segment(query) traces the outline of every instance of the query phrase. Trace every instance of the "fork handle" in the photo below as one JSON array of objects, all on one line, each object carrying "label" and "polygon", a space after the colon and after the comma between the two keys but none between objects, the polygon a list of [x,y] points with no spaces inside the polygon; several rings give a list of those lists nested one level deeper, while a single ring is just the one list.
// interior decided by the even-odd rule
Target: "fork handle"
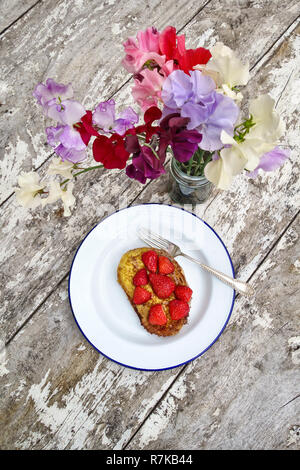
[{"label": "fork handle", "polygon": [[251,296],[254,294],[254,290],[252,286],[242,281],[233,278],[221,272],[206,265],[186,254],[182,253],[180,254],[189,260],[198,264],[205,270],[212,274],[220,280],[241,294],[247,296]]}]

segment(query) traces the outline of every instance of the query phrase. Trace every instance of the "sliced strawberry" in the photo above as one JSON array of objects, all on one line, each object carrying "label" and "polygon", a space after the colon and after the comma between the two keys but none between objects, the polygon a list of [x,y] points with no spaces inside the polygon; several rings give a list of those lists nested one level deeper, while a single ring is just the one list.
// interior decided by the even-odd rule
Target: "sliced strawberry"
[{"label": "sliced strawberry", "polygon": [[139,286],[138,285],[135,289],[133,297],[133,303],[138,305],[146,302],[151,298],[152,294],[147,290]]},{"label": "sliced strawberry", "polygon": [[167,323],[167,318],[163,309],[163,306],[160,304],[154,304],[150,309],[148,320],[150,324],[155,325],[163,325]]},{"label": "sliced strawberry", "polygon": [[147,272],[145,268],[143,268],[136,273],[133,279],[133,284],[136,286],[143,286],[147,284],[148,282],[148,277]]},{"label": "sliced strawberry", "polygon": [[188,302],[191,298],[193,292],[191,288],[187,287],[189,286],[178,285],[175,289],[175,295],[177,299],[182,300]]},{"label": "sliced strawberry", "polygon": [[149,250],[149,251],[143,253],[142,255],[142,259],[144,264],[149,271],[153,273],[156,273],[157,269],[158,258],[158,254],[153,250]]},{"label": "sliced strawberry", "polygon": [[184,301],[175,299],[169,302],[169,310],[172,320],[179,320],[187,316],[188,316],[189,310],[190,308],[188,303]]},{"label": "sliced strawberry", "polygon": [[165,275],[158,274],[154,274],[150,273],[149,275],[149,279],[153,289],[155,293],[159,298],[163,299],[167,298],[171,295],[175,288],[175,282],[169,277]]},{"label": "sliced strawberry", "polygon": [[164,256],[159,256],[158,260],[159,272],[161,274],[169,274],[173,272],[175,268],[171,261],[166,257]]}]

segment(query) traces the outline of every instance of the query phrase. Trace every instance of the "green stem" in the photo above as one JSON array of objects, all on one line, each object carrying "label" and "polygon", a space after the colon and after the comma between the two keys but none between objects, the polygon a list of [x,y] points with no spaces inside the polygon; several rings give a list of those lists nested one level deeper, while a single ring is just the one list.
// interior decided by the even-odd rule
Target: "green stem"
[{"label": "green stem", "polygon": [[145,142],[144,141],[143,145],[148,147],[150,148],[157,159],[160,160],[160,159],[157,153],[152,147],[151,145]]}]

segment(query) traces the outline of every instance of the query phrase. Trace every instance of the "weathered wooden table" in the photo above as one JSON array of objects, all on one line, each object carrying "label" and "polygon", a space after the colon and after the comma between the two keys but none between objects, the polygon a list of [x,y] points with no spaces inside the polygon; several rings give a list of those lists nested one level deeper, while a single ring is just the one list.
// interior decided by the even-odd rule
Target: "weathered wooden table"
[{"label": "weathered wooden table", "polygon": [[[300,262],[299,253],[299,134],[299,25],[299,2],[275,0],[181,0],[148,0],[141,2],[134,0],[70,0],[2,0],[0,5],[1,53],[0,111],[1,115],[1,282],[0,329],[1,351],[0,376],[1,383],[0,448],[6,449],[296,449],[299,445],[300,422],[299,405],[299,366],[300,362],[299,299]],[[277,100],[277,108],[287,124],[286,143],[292,150],[292,156],[280,170],[253,180],[238,176],[229,192],[214,191],[207,203],[198,207],[196,212],[219,233],[231,253],[237,277],[253,282],[257,294],[250,300],[237,296],[232,317],[221,337],[204,355],[185,366],[161,372],[141,372],[121,367],[98,354],[86,341],[75,324],[68,301],[67,282],[71,261],[81,240],[98,221],[119,207],[146,202],[170,202],[167,192],[167,176],[144,186],[130,179],[121,171],[88,174],[76,187],[77,207],[70,218],[63,218],[51,208],[30,213],[17,205],[13,192],[19,172],[34,167],[42,173],[52,155],[46,143],[43,118],[32,97],[34,84],[51,77],[62,83],[73,82],[77,98],[90,110],[100,101],[114,96],[120,107],[132,104],[130,77],[119,64],[123,54],[122,41],[151,24],[160,29],[170,24],[186,34],[188,47],[211,46],[217,39],[222,41],[250,61],[252,77],[246,89],[246,99],[268,91]]]}]

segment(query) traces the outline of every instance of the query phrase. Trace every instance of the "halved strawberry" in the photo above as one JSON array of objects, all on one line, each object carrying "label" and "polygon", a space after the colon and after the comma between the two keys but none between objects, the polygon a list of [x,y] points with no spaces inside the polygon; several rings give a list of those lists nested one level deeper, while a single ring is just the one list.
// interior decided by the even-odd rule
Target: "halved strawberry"
[{"label": "halved strawberry", "polygon": [[165,275],[149,273],[149,279],[153,289],[155,293],[159,298],[163,299],[167,298],[171,295],[175,288],[175,282],[169,277]]},{"label": "halved strawberry", "polygon": [[163,306],[160,304],[155,304],[150,308],[148,320],[150,324],[155,325],[163,325],[167,323],[167,318],[163,309]]},{"label": "halved strawberry", "polygon": [[157,271],[158,255],[154,250],[150,250],[148,251],[143,253],[142,256],[142,260],[144,264],[149,271],[154,273]]},{"label": "halved strawberry", "polygon": [[188,303],[184,301],[175,299],[169,302],[169,310],[172,320],[179,320],[184,317],[188,316],[189,310],[190,308]]},{"label": "halved strawberry", "polygon": [[174,292],[177,299],[182,300],[188,302],[191,298],[193,292],[192,289],[187,286],[180,285],[176,286],[176,287]]},{"label": "halved strawberry", "polygon": [[139,286],[137,286],[134,291],[133,299],[133,303],[138,305],[146,302],[151,298],[152,294],[147,290]]},{"label": "halved strawberry", "polygon": [[158,260],[159,272],[161,274],[169,274],[173,272],[175,268],[171,261],[166,257],[164,256],[159,256]]},{"label": "halved strawberry", "polygon": [[147,272],[145,268],[143,268],[136,273],[133,279],[133,284],[136,286],[143,286],[147,284],[148,282],[148,277]]}]

